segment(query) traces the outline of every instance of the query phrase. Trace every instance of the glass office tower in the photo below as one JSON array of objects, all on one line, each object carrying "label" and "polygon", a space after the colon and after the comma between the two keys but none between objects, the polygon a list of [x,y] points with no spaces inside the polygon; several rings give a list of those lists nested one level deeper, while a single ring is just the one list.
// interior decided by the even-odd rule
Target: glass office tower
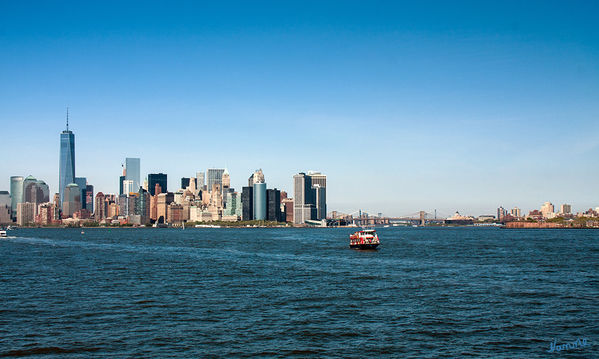
[{"label": "glass office tower", "polygon": [[267,215],[266,211],[267,207],[266,188],[266,183],[254,183],[253,190],[254,220],[265,220]]},{"label": "glass office tower", "polygon": [[13,220],[16,219],[17,208],[17,204],[22,202],[23,196],[23,188],[24,176],[10,176],[10,184],[11,206],[11,213]]},{"label": "glass office tower", "polygon": [[80,204],[81,202],[81,209],[85,209],[86,208],[87,188],[87,181],[86,177],[75,177],[74,183],[78,185],[81,191]]},{"label": "glass office tower", "polygon": [[220,188],[222,188],[222,180],[223,174],[225,171],[225,169],[222,169],[212,168],[207,170],[207,188],[208,192],[212,192],[212,187],[215,183],[216,184],[220,185]]},{"label": "glass office tower", "polygon": [[65,189],[68,184],[74,183],[75,179],[75,141],[73,132],[68,129],[68,116],[67,118],[67,128],[60,135],[59,183],[59,193],[61,206],[64,199],[64,193]]},{"label": "glass office tower", "polygon": [[125,170],[126,168],[125,180],[132,180],[133,182],[132,189],[133,187],[133,192],[139,191],[140,183],[140,158],[125,158]]},{"label": "glass office tower", "polygon": [[161,193],[165,193],[168,192],[167,187],[167,174],[159,173],[157,174],[149,174],[148,177],[148,191],[153,197],[156,193],[155,192],[155,184],[159,184],[161,188]]}]

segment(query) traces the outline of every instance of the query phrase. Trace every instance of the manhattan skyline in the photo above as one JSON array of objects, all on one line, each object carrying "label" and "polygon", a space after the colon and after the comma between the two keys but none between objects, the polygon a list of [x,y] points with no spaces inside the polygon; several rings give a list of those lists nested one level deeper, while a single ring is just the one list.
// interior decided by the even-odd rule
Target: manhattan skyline
[{"label": "manhattan skyline", "polygon": [[532,209],[547,201],[572,204],[575,212],[599,206],[599,192],[596,188],[599,152],[599,32],[594,24],[598,5],[583,3],[574,8],[556,3],[503,4],[501,9],[472,4],[468,11],[442,4],[429,7],[384,4],[375,8],[355,3],[288,5],[269,3],[236,6],[236,11],[212,5],[179,5],[165,10],[152,3],[143,9],[103,7],[66,2],[59,7],[30,9],[18,4],[1,4],[0,44],[7,55],[0,59],[0,123],[6,148],[0,168],[1,190],[8,190],[10,175],[32,176],[47,181],[52,193],[58,192],[59,133],[64,129],[66,106],[70,113],[70,128],[76,135],[76,176],[85,176],[97,191],[117,193],[121,165],[127,157],[141,158],[141,180],[149,173],[168,173],[169,188],[178,187],[178,181],[208,168],[229,168],[232,187],[241,188],[248,174],[261,167],[268,176],[269,186],[292,190],[294,174],[306,169],[321,170],[328,174],[328,208],[341,211],[372,210],[393,216],[437,208],[442,213],[494,213],[497,207]]}]

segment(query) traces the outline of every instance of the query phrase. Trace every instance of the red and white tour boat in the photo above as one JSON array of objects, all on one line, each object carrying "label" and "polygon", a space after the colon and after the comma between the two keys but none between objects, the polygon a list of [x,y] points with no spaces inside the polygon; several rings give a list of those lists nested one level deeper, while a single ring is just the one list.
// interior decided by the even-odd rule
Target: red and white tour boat
[{"label": "red and white tour boat", "polygon": [[375,230],[373,229],[364,229],[354,233],[350,235],[350,248],[363,249],[376,249],[380,242]]}]

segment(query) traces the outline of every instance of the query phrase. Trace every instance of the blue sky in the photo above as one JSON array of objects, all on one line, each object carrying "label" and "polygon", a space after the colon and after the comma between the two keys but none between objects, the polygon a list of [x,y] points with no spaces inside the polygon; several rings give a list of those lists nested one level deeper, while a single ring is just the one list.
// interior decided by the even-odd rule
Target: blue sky
[{"label": "blue sky", "polygon": [[0,189],[8,189],[10,175],[33,175],[46,181],[57,192],[59,133],[64,128],[65,108],[69,106],[76,139],[76,175],[85,176],[98,190],[115,193],[124,157],[141,157],[142,173],[164,172],[169,174],[169,190],[177,186],[180,178],[210,167],[228,167],[234,187],[240,188],[254,169],[263,168],[269,186],[292,191],[292,175],[299,171],[320,170],[328,175],[328,208],[351,212],[360,208],[400,216],[422,210],[451,214],[456,210],[466,214],[494,213],[498,206],[533,209],[548,201],[573,204],[574,211],[599,206],[599,31],[599,5],[595,2],[351,2],[219,2],[215,5],[196,2],[62,2],[1,2],[0,7],[0,121],[3,149],[0,156]]}]

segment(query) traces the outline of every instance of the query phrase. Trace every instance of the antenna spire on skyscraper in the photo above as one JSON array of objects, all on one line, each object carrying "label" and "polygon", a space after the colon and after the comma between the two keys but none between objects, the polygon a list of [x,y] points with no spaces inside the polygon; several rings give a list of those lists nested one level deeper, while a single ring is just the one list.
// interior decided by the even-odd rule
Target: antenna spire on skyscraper
[{"label": "antenna spire on skyscraper", "polygon": [[68,132],[69,128],[68,130],[69,124],[68,122],[69,118],[69,109],[67,106],[66,119],[66,129]]}]

